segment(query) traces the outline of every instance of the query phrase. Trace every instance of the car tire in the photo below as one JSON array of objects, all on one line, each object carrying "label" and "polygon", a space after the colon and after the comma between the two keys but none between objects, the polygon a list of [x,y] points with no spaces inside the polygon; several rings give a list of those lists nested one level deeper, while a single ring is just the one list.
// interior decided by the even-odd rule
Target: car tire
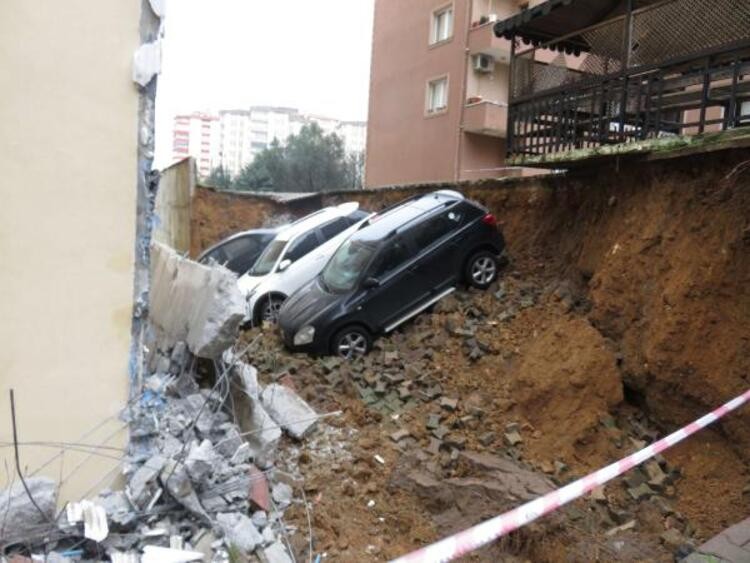
[{"label": "car tire", "polygon": [[465,279],[470,286],[480,289],[487,289],[497,278],[499,269],[497,259],[495,255],[488,251],[479,251],[471,256],[467,263],[465,271]]},{"label": "car tire", "polygon": [[262,299],[257,309],[256,318],[256,325],[259,326],[265,322],[269,322],[275,325],[278,321],[278,317],[279,311],[285,300],[285,298],[279,295],[270,295]]},{"label": "car tire", "polygon": [[352,325],[338,331],[332,339],[331,353],[344,359],[351,360],[365,355],[372,349],[372,337],[369,331],[363,327],[358,325]]}]

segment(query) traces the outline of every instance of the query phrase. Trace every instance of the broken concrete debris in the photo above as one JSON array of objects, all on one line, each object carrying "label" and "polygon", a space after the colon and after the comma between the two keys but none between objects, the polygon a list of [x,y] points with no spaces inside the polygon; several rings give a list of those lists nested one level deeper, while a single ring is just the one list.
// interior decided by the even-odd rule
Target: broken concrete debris
[{"label": "broken concrete debris", "polygon": [[[318,418],[316,412],[289,387],[273,384],[265,388],[258,383],[256,369],[233,357],[231,366],[216,361],[213,386],[201,389],[197,381],[211,379],[211,372],[197,374],[193,355],[186,344],[178,342],[171,348],[155,347],[152,372],[144,375],[141,395],[133,402],[125,417],[132,431],[124,462],[126,484],[123,490],[103,491],[92,499],[68,504],[63,524],[58,525],[61,536],[78,542],[85,537],[92,542],[79,554],[98,558],[105,553],[114,561],[149,561],[194,561],[208,551],[208,560],[225,561],[231,548],[276,561],[292,561],[279,537],[293,533],[285,526],[282,513],[296,502],[294,489],[285,482],[277,481],[274,460],[285,454],[277,449],[282,428],[298,441],[312,432]],[[0,494],[0,506],[13,528],[0,534],[6,540],[9,532],[32,545],[45,539],[27,536],[45,524],[54,527],[57,487],[51,479],[35,477],[26,480],[42,514],[34,507],[20,483]],[[242,389],[247,402],[238,406],[251,412],[233,412],[230,397],[232,387]]]},{"label": "broken concrete debris", "polygon": [[183,341],[194,355],[211,359],[217,358],[236,341],[240,324],[247,316],[247,304],[237,286],[235,274],[220,265],[207,266],[182,257],[167,246],[154,242],[151,247],[151,280],[149,318],[158,333],[160,344],[167,348],[173,348],[177,342]]},{"label": "broken concrete debris", "polygon": [[34,532],[40,526],[53,521],[55,517],[57,494],[57,485],[53,480],[43,477],[32,477],[24,479],[34,502],[29,497],[22,483],[18,481],[8,488],[0,493],[0,514],[2,514],[2,528],[0,528],[0,537],[5,538],[12,537],[21,539],[26,533]]},{"label": "broken concrete debris", "polygon": [[270,384],[263,391],[261,395],[262,404],[272,419],[291,436],[298,439],[303,437],[314,428],[317,422],[317,413],[293,391],[284,385]]},{"label": "broken concrete debris", "polygon": [[252,520],[242,513],[221,513],[216,516],[216,520],[224,533],[227,541],[230,545],[238,548],[247,553],[253,552],[258,545],[262,544],[263,538],[254,525]]}]

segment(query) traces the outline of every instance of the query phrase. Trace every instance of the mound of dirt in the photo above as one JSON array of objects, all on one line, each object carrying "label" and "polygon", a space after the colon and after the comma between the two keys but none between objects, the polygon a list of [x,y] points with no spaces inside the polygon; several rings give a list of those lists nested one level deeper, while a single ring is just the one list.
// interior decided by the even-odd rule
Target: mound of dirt
[{"label": "mound of dirt", "polygon": [[600,333],[585,318],[562,318],[543,328],[541,333],[524,350],[515,370],[510,375],[512,395],[524,417],[532,424],[540,437],[536,445],[538,449],[553,451],[558,455],[572,446],[598,426],[601,418],[606,415],[623,400],[622,384],[615,357]]}]

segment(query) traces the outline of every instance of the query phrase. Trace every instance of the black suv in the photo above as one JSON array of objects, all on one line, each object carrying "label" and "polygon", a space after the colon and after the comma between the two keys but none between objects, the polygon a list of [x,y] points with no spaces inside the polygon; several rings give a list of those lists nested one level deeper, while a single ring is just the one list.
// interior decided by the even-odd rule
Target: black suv
[{"label": "black suv", "polygon": [[506,246],[494,216],[477,203],[467,200],[458,192],[443,190],[407,200],[372,217],[336,251],[320,275],[292,295],[281,308],[279,322],[285,344],[293,350],[319,354],[333,353],[349,359],[366,353],[371,349],[373,335],[389,332],[453,291],[463,281],[477,288],[487,288],[498,276],[498,260]]}]

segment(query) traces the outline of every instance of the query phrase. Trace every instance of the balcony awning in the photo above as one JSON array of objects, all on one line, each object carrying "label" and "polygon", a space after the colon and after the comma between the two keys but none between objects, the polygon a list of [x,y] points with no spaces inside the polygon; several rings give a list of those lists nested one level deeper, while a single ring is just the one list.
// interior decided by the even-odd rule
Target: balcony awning
[{"label": "balcony awning", "polygon": [[[508,39],[519,36],[525,43],[537,45],[554,39],[571,35],[578,31],[625,13],[628,5],[627,0],[548,0],[538,5],[520,12],[495,24],[494,29],[496,36]],[[568,51],[587,51],[587,43],[579,36],[574,35],[552,48]],[[639,7],[654,1],[652,0],[634,0],[633,4]]]}]

